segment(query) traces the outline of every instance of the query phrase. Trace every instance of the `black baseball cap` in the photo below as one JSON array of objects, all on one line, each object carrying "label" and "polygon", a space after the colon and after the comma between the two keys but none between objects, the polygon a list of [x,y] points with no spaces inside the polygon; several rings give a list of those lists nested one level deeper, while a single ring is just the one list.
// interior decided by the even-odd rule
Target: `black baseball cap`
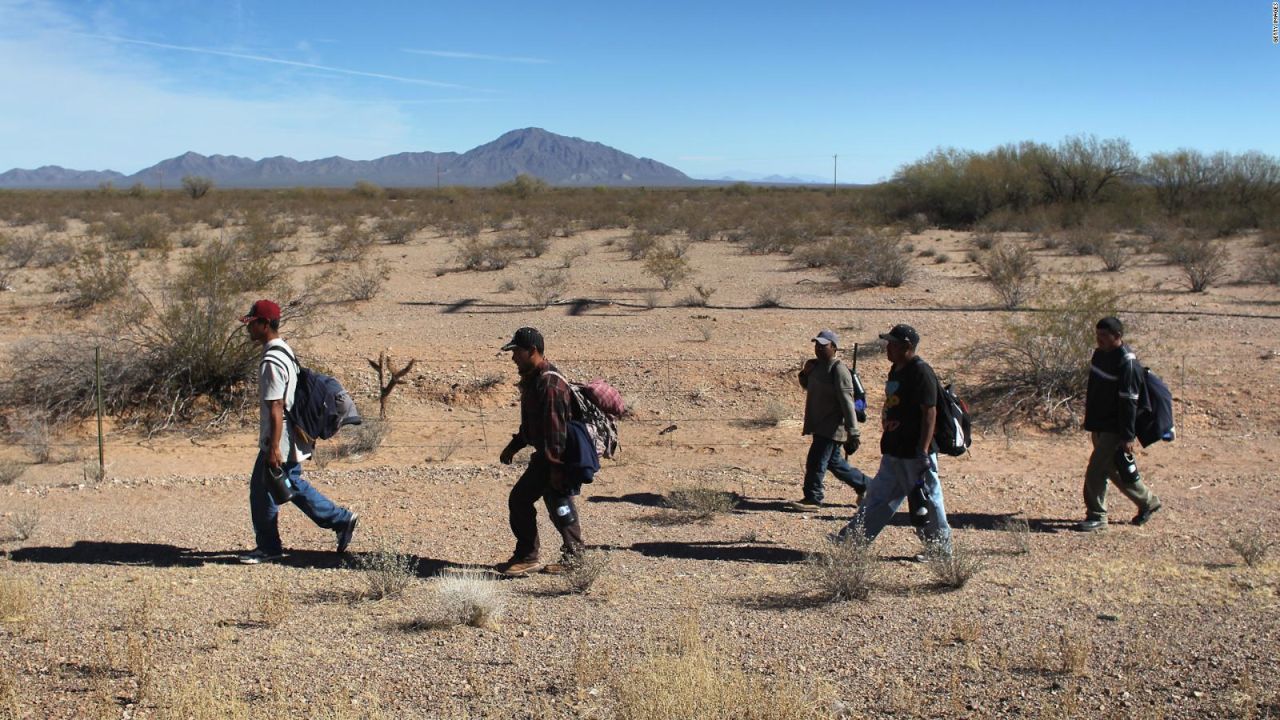
[{"label": "black baseball cap", "polygon": [[545,352],[544,338],[538,330],[532,327],[521,327],[516,331],[509,342],[500,349],[503,351],[508,351],[516,348],[529,349],[535,349],[540,353]]},{"label": "black baseball cap", "polygon": [[897,324],[887,333],[879,334],[879,339],[891,342],[897,342],[906,344],[913,348],[917,346],[919,342],[919,334],[914,328],[906,324]]}]

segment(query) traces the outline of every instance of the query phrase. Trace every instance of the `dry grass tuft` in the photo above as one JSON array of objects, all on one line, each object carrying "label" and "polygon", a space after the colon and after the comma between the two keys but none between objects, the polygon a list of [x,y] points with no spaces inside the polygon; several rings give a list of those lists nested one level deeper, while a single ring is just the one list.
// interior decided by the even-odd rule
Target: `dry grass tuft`
[{"label": "dry grass tuft", "polygon": [[843,539],[829,543],[822,551],[811,554],[807,557],[801,576],[806,587],[815,587],[826,602],[842,602],[852,600],[866,601],[879,580],[880,568],[871,550],[871,542],[866,537],[861,526],[855,526]]},{"label": "dry grass tuft", "polygon": [[690,622],[671,648],[650,650],[633,665],[620,673],[612,674],[617,700],[616,715],[619,720],[681,720],[708,718],[743,720],[813,720],[829,717],[830,704],[791,680],[749,675],[738,668],[730,657],[702,640],[695,623]]},{"label": "dry grass tuft", "polygon": [[379,539],[374,550],[358,555],[354,561],[355,567],[362,572],[367,585],[365,597],[374,600],[380,600],[399,596],[405,591],[417,575],[418,559],[415,555],[399,550],[403,543],[397,538],[386,537]]},{"label": "dry grass tuft", "polygon": [[949,553],[937,544],[931,543],[926,546],[925,563],[940,585],[948,589],[959,589],[964,587],[970,579],[984,567],[985,561],[961,545],[954,543]]},{"label": "dry grass tuft", "polygon": [[1089,659],[1092,649],[1091,643],[1086,633],[1075,630],[1064,630],[1059,640],[1059,662],[1057,670],[1064,675],[1081,676],[1087,674]]},{"label": "dry grass tuft", "polygon": [[295,607],[287,586],[272,582],[259,590],[255,599],[255,612],[252,621],[265,627],[276,628],[280,626],[294,613]]},{"label": "dry grass tuft", "polygon": [[1228,545],[1238,554],[1248,567],[1255,567],[1261,565],[1265,560],[1270,548],[1276,544],[1263,533],[1262,528],[1255,528],[1230,539]]},{"label": "dry grass tuft", "polygon": [[1030,553],[1032,546],[1030,525],[1026,518],[1016,517],[1011,517],[1001,520],[996,529],[1006,533],[1015,554],[1021,555]]},{"label": "dry grass tuft", "polygon": [[0,486],[12,485],[15,482],[24,474],[27,468],[26,464],[12,459],[4,459],[0,461]]},{"label": "dry grass tuft", "polygon": [[610,557],[608,551],[592,550],[587,550],[565,559],[566,571],[562,576],[565,587],[569,593],[578,594],[587,594],[599,579],[608,573],[610,566]]},{"label": "dry grass tuft", "polygon": [[344,428],[342,435],[342,441],[334,447],[334,455],[339,458],[357,457],[373,453],[381,446],[390,431],[390,421],[366,417],[361,424]]},{"label": "dry grass tuft", "polygon": [[438,624],[445,626],[466,625],[479,628],[493,628],[505,613],[507,594],[493,572],[488,570],[462,569],[449,568],[441,573],[436,589],[441,608],[442,616]]},{"label": "dry grass tuft", "polygon": [[27,613],[31,606],[31,599],[32,591],[27,583],[6,573],[0,573],[0,622],[7,623],[16,623],[26,621]]},{"label": "dry grass tuft", "polygon": [[676,487],[663,496],[666,507],[685,514],[694,519],[707,519],[715,515],[730,512],[736,507],[740,499],[735,493],[703,487]]},{"label": "dry grass tuft", "polygon": [[20,540],[24,541],[30,538],[39,526],[41,516],[39,511],[34,509],[23,510],[15,511],[9,515],[9,523],[16,537]]}]

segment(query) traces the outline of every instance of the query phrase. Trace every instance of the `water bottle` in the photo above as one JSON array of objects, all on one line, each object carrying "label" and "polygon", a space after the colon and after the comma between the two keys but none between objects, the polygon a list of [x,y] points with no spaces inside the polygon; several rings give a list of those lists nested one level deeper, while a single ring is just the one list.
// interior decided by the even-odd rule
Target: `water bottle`
[{"label": "water bottle", "polygon": [[929,512],[929,503],[925,492],[923,480],[920,480],[908,495],[908,505],[910,513],[910,521],[913,527],[923,527],[927,524]]},{"label": "water bottle", "polygon": [[268,465],[266,469],[266,488],[273,501],[278,505],[282,505],[291,501],[295,494],[282,467],[275,467]]},{"label": "water bottle", "polygon": [[1123,447],[1118,447],[1113,459],[1120,481],[1130,485],[1135,484],[1141,481],[1141,476],[1136,464],[1136,459],[1132,453],[1126,453]]},{"label": "water bottle", "polygon": [[852,377],[854,388],[854,405],[856,418],[859,423],[865,423],[867,418],[866,413],[867,402],[866,401],[866,394],[859,377],[854,373]]}]

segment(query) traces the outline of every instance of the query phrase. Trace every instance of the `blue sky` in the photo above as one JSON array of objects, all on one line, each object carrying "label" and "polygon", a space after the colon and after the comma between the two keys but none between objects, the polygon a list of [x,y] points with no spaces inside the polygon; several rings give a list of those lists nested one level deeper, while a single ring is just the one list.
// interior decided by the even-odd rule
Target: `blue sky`
[{"label": "blue sky", "polygon": [[250,0],[67,2],[0,1],[0,170],[49,164],[129,173],[189,150],[259,158],[279,154],[307,160],[334,155],[363,160],[404,151],[465,151],[512,129],[532,126],[600,142],[674,166],[695,177],[716,177],[732,171],[830,178],[837,153],[841,182],[875,182],[938,146],[984,150],[1007,141],[1056,141],[1077,132],[1128,139],[1139,154],[1179,148],[1280,153],[1280,46],[1272,44],[1271,2],[1262,0],[1130,2],[736,2],[377,2]]}]

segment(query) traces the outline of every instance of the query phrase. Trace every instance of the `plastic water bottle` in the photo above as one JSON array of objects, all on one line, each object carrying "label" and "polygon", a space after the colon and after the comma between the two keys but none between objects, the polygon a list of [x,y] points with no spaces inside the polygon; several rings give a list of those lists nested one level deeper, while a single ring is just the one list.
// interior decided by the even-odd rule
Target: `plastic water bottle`
[{"label": "plastic water bottle", "polygon": [[1123,446],[1117,449],[1114,458],[1114,463],[1120,480],[1125,483],[1130,485],[1135,484],[1141,481],[1141,476],[1136,464],[1136,459],[1133,454],[1125,452]]}]

